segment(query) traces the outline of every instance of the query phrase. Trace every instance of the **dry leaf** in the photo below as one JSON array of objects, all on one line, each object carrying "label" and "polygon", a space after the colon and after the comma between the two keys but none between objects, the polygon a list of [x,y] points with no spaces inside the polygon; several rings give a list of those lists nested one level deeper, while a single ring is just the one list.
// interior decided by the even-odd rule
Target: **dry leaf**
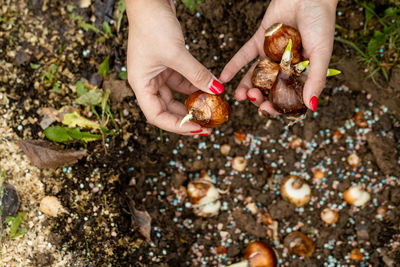
[{"label": "dry leaf", "polygon": [[136,228],[138,228],[139,232],[145,237],[146,240],[150,245],[151,241],[150,235],[151,227],[151,218],[148,212],[146,211],[140,211],[135,209],[135,203],[131,198],[128,203],[130,211],[131,211],[132,215],[131,222],[132,220],[132,226]]},{"label": "dry leaf", "polygon": [[67,213],[67,212],[56,197],[52,196],[46,196],[41,200],[40,207],[40,211],[45,214],[52,217],[56,217],[60,214],[63,213]]},{"label": "dry leaf", "polygon": [[127,85],[126,81],[110,78],[112,79],[105,80],[103,83],[103,88],[106,92],[107,89],[110,90],[110,98],[112,102],[112,106],[115,107],[119,107],[123,100],[127,97],[133,96],[133,92],[131,88]]},{"label": "dry leaf", "polygon": [[76,163],[80,159],[87,155],[86,150],[81,150],[77,151],[73,150],[61,150],[57,147],[53,145],[49,142],[40,140],[17,140],[17,143],[19,146],[27,156],[33,165],[37,167],[42,169],[49,168],[55,168],[66,165],[70,165]]},{"label": "dry leaf", "polygon": [[41,116],[43,116],[42,121],[41,119],[40,125],[43,130],[48,128],[52,123],[56,121],[59,122],[63,121],[64,115],[69,113],[78,112],[78,109],[75,108],[71,106],[64,106],[59,110],[57,110],[53,108],[49,107],[41,108],[38,113]]}]

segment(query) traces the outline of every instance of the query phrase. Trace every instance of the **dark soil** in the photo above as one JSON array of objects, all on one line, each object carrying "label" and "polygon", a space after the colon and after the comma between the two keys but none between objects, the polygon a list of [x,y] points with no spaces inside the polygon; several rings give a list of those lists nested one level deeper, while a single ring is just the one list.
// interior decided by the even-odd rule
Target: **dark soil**
[{"label": "dark soil", "polygon": [[[318,112],[308,114],[304,121],[290,128],[280,119],[258,117],[257,109],[249,102],[237,103],[233,98],[233,92],[241,77],[241,73],[228,85],[224,96],[232,108],[232,118],[212,133],[211,137],[185,137],[163,132],[147,123],[134,97],[126,99],[121,109],[130,113],[120,123],[120,134],[106,140],[107,154],[100,142],[87,145],[89,156],[70,168],[59,168],[54,179],[62,180],[63,188],[57,190],[48,186],[46,191],[57,196],[71,214],[56,218],[50,242],[62,249],[74,252],[77,258],[84,259],[88,266],[220,266],[240,261],[247,242],[261,239],[275,248],[282,266],[393,266],[400,261],[400,194],[399,167],[400,125],[399,120],[400,70],[393,70],[390,84],[378,79],[378,86],[367,79],[353,52],[336,43],[331,66],[343,70],[343,75],[329,79],[320,101]],[[14,104],[15,115],[11,124],[21,138],[42,138],[38,108],[51,106],[58,108],[72,102],[73,94],[70,85],[83,78],[98,84],[102,83],[97,74],[97,68],[106,55],[110,55],[111,72],[119,74],[126,61],[127,21],[124,17],[120,33],[104,42],[98,42],[99,35],[86,31],[77,36],[78,26],[70,20],[64,3],[51,0],[43,10],[41,1],[33,1],[29,11],[31,18],[43,24],[35,34],[46,42],[33,45],[15,27],[8,31],[14,42],[2,42],[3,58],[15,65],[8,75],[14,74],[20,79],[0,80]],[[200,16],[191,13],[178,1],[177,12],[188,45],[194,55],[217,76],[228,61],[256,30],[268,5],[265,1],[209,1],[198,7]],[[218,188],[229,191],[221,196],[222,207],[218,216],[209,218],[195,217],[187,199],[177,198],[177,190],[199,176],[202,169],[208,172]],[[312,201],[299,209],[280,196],[280,182],[289,174],[299,175],[306,179],[312,187]],[[295,230],[305,233],[315,242],[316,251],[311,258],[296,257],[283,247],[283,238]],[[152,219],[151,244],[132,226],[127,197],[134,199],[138,210],[147,211]],[[31,70],[29,62],[49,67],[54,62],[60,67],[56,78],[62,83],[62,90],[59,94],[34,82],[40,82],[41,71]],[[344,202],[342,192],[353,184],[365,184],[372,198],[364,208],[352,207]],[[280,242],[271,240],[260,217],[267,212],[278,222],[278,235]],[[327,207],[338,210],[340,217],[336,225],[326,226],[320,218],[320,212]],[[93,1],[94,8],[73,10],[87,20],[95,14],[98,20],[106,19],[110,13],[95,12],[100,1]],[[230,162],[234,156],[245,156],[248,161],[248,168],[242,173],[234,172]],[[354,122],[354,114],[363,111],[369,127],[360,129]],[[362,166],[355,168],[348,165],[347,158],[353,151],[362,158]],[[358,262],[348,259],[352,248],[361,248],[365,256]],[[341,1],[338,9],[347,14],[355,9],[353,1]],[[32,21],[17,18],[15,24],[27,30],[33,29]],[[326,176],[319,183],[313,179],[313,170],[322,169]],[[338,17],[338,24],[352,26],[353,16]],[[247,136],[243,142],[236,142],[233,132],[244,130]],[[304,141],[304,146],[291,150],[290,143],[295,137]],[[220,153],[221,144],[230,144],[231,150],[226,158]],[[377,217],[377,208],[383,205],[389,208],[387,216]],[[50,255],[38,255],[37,264],[52,262]],[[256,203],[259,214],[253,214],[245,206],[249,203]],[[340,130],[344,136],[336,141],[333,137],[336,130]],[[81,148],[82,144],[68,144],[67,148]],[[89,56],[81,56],[86,49],[92,49]],[[226,253],[218,254],[222,246],[226,247]],[[7,55],[6,50],[17,52]],[[274,169],[272,177],[270,167]]]}]

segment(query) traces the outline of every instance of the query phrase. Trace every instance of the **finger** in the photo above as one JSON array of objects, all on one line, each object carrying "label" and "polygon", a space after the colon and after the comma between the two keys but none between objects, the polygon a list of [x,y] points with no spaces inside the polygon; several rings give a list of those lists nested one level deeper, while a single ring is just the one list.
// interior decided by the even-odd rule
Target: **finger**
[{"label": "finger", "polygon": [[224,83],[229,82],[236,74],[241,69],[258,56],[259,52],[257,45],[256,39],[256,35],[254,35],[232,58],[227,64],[224,68],[220,75],[219,79]]},{"label": "finger", "polygon": [[326,75],[328,67],[331,54],[328,50],[312,51],[310,58],[309,73],[306,82],[304,86],[303,95],[303,100],[306,106],[312,110],[316,111],[318,103],[318,98],[322,91],[324,87],[326,79]]},{"label": "finger", "polygon": [[272,102],[266,101],[264,101],[259,107],[259,111],[263,112],[263,111],[271,115],[279,115],[279,111],[278,113],[273,107],[271,103]]},{"label": "finger", "polygon": [[207,68],[206,68],[189,53],[184,47],[182,52],[180,49],[179,53],[171,53],[172,55],[176,54],[173,57],[169,56],[167,62],[170,67],[178,72],[188,80],[194,86],[205,92],[218,95],[223,93],[224,87],[221,82],[216,79]]},{"label": "finger", "polygon": [[173,114],[168,111],[169,102],[162,99],[161,94],[159,95],[157,91],[155,92],[148,88],[143,88],[143,90],[137,90],[135,91],[138,102],[146,118],[149,123],[158,127],[164,130],[184,135],[191,134],[191,132],[197,132],[202,129],[198,124],[190,122],[186,123],[181,127],[178,126],[183,118],[183,115]]},{"label": "finger", "polygon": [[264,102],[264,97],[261,92],[258,88],[252,88],[247,91],[247,97],[254,105],[259,106]]},{"label": "finger", "polygon": [[185,78],[179,73],[175,71],[170,69],[170,72],[164,72],[168,74],[165,78],[167,86],[177,92],[189,95],[196,91],[200,90],[194,86]]},{"label": "finger", "polygon": [[[251,83],[251,78],[253,74],[254,69],[258,63],[259,62],[255,62],[243,77],[238,86],[235,92],[235,99],[238,101],[242,101],[247,99],[255,103],[256,104],[257,102],[259,106],[260,105],[264,99],[262,96],[261,91],[257,89],[255,88],[254,87],[252,81]],[[256,89],[250,94],[248,94],[248,92],[251,88]],[[256,90],[260,91],[257,94]]]},{"label": "finger", "polygon": [[173,97],[171,90],[165,86],[164,86],[159,89],[161,99],[164,101],[167,109],[170,113],[175,114],[180,116],[184,116],[188,113],[187,112],[185,105],[180,102],[175,100]]}]

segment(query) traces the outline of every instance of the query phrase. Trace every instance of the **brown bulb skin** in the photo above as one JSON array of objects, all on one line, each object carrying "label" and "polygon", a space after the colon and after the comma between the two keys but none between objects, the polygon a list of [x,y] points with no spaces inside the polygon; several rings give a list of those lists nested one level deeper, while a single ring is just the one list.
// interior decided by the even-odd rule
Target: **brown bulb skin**
[{"label": "brown bulb skin", "polygon": [[249,244],[246,249],[244,253],[244,257],[247,261],[248,259],[249,266],[254,267],[273,267],[277,266],[277,258],[275,253],[272,248],[271,248],[266,244],[264,242],[258,241],[254,241]]},{"label": "brown bulb skin", "polygon": [[210,128],[216,127],[222,124],[228,120],[230,115],[230,109],[228,105],[221,96],[209,94],[202,91],[196,91],[189,96],[185,103],[188,112],[192,114],[193,118],[192,117],[191,121],[197,123],[203,127]]},{"label": "brown bulb skin", "polygon": [[278,75],[273,86],[269,95],[269,99],[273,106],[278,112],[283,114],[295,116],[299,116],[305,114],[308,108],[304,105],[303,98],[303,86],[301,80],[296,75],[292,74],[286,72],[281,70]]},{"label": "brown bulb skin", "polygon": [[268,95],[274,83],[279,72],[279,64],[273,62],[267,58],[265,58],[258,63],[255,68],[252,75],[252,80],[253,86],[259,89],[266,95]]},{"label": "brown bulb skin", "polygon": [[304,234],[300,232],[293,232],[284,238],[284,246],[292,253],[293,253],[298,256],[309,257],[311,257],[315,250],[315,246],[312,240]]},{"label": "brown bulb skin", "polygon": [[265,35],[264,47],[264,51],[267,57],[276,62],[280,62],[283,54],[287,45],[288,45],[289,39],[292,39],[293,44],[292,49],[293,54],[291,63],[294,64],[300,62],[301,58],[301,52],[302,44],[300,33],[294,28],[290,26],[279,23],[275,23],[266,30]]}]

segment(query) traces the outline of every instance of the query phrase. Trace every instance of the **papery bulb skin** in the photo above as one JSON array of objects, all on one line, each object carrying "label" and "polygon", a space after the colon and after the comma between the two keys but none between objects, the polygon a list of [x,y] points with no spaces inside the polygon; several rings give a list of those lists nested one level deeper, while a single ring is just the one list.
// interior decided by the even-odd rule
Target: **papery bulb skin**
[{"label": "papery bulb skin", "polygon": [[259,241],[254,241],[249,244],[246,249],[244,253],[244,258],[248,260],[249,265],[247,266],[256,267],[273,267],[277,266],[277,258],[275,253],[272,248],[263,242]]},{"label": "papery bulb skin", "polygon": [[291,74],[281,70],[278,75],[272,88],[269,97],[269,99],[275,109],[280,113],[287,115],[299,116],[305,114],[308,108],[304,105],[303,98],[303,85],[298,76]]},{"label": "papery bulb skin", "polygon": [[285,49],[288,44],[289,39],[292,39],[293,43],[293,47],[292,51],[293,55],[291,62],[293,64],[300,62],[301,58],[301,53],[302,45],[301,36],[299,32],[294,28],[290,26],[279,23],[275,23],[267,29],[265,33],[264,50],[266,56],[275,62],[280,62]]},{"label": "papery bulb skin", "polygon": [[216,127],[222,124],[228,120],[230,115],[230,109],[228,105],[221,96],[209,94],[202,91],[196,91],[188,97],[185,103],[186,107],[188,111],[192,116],[191,121],[197,123],[203,127],[211,128]]},{"label": "papery bulb skin", "polygon": [[267,58],[265,58],[258,63],[255,68],[252,75],[252,80],[253,86],[259,89],[266,95],[268,95],[275,81],[279,71],[279,64],[273,62]]}]

